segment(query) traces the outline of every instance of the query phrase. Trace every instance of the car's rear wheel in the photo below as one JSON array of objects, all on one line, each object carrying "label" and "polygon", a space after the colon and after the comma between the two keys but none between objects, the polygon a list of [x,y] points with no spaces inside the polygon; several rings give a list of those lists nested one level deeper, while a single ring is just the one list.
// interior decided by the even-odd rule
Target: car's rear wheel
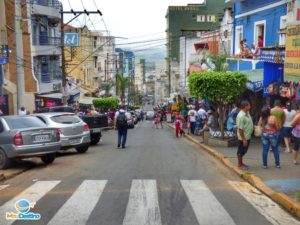
[{"label": "car's rear wheel", "polygon": [[12,159],[11,161],[11,159],[7,157],[6,152],[5,154],[4,150],[0,149],[0,169],[6,169],[10,167]]},{"label": "car's rear wheel", "polygon": [[92,134],[91,137],[91,145],[95,145],[100,141],[101,137],[101,133],[97,134]]},{"label": "car's rear wheel", "polygon": [[46,164],[48,165],[49,164],[53,163],[54,159],[55,161],[56,153],[51,153],[49,154],[48,154],[41,156],[41,160]]},{"label": "car's rear wheel", "polygon": [[84,153],[88,150],[89,146],[89,145],[86,146],[76,147],[76,151],[79,153]]}]

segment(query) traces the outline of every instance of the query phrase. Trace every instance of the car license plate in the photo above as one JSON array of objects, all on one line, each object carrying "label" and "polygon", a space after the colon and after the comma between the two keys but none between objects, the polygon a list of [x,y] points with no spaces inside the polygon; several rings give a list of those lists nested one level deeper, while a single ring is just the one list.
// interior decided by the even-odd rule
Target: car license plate
[{"label": "car license plate", "polygon": [[81,138],[76,138],[78,139],[70,139],[70,143],[71,145],[78,144],[81,142]]},{"label": "car license plate", "polygon": [[35,142],[46,142],[50,141],[50,139],[49,135],[36,135],[35,138]]},{"label": "car license plate", "polygon": [[102,130],[99,128],[95,128],[91,130],[93,134],[94,133],[98,133]]}]

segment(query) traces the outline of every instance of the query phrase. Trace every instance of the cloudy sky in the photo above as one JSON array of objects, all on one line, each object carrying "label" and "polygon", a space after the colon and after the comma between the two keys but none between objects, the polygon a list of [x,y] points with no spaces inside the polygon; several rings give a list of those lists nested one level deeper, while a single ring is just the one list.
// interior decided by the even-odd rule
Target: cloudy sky
[{"label": "cloudy sky", "polygon": [[[107,29],[111,31],[111,35],[129,38],[125,42],[135,41],[137,40],[163,38],[165,37],[166,22],[165,17],[167,9],[169,5],[186,5],[189,3],[199,3],[203,0],[125,0],[61,0],[66,11],[72,8],[75,10],[82,10],[84,7],[88,10],[95,10],[96,6],[98,7],[103,14],[103,16]],[[90,17],[82,16],[71,25],[78,25],[87,24],[92,30],[94,26],[99,30],[106,30],[101,17],[99,16],[90,15]],[[121,42],[126,40],[124,39],[119,41]]]}]

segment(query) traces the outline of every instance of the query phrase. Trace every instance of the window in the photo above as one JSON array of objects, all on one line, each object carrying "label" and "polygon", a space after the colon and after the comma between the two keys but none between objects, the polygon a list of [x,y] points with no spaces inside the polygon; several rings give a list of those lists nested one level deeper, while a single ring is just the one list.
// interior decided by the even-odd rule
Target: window
[{"label": "window", "polygon": [[5,120],[10,129],[19,129],[28,128],[37,127],[35,128],[42,127],[46,127],[46,126],[42,121],[35,117],[6,117]]},{"label": "window", "polygon": [[286,43],[286,32],[285,30],[287,26],[287,16],[281,16],[280,21],[280,28],[279,45],[285,45]]},{"label": "window", "polygon": [[94,37],[94,48],[98,47],[97,46],[97,37]]},{"label": "window", "polygon": [[56,116],[51,117],[51,120],[56,123],[65,124],[75,124],[80,122],[80,120],[77,116],[65,114],[66,115],[62,115]]},{"label": "window", "polygon": [[95,56],[94,59],[94,68],[97,68],[97,56]]},{"label": "window", "polygon": [[197,18],[197,22],[205,22],[205,15],[198,15]]},{"label": "window", "polygon": [[236,27],[235,38],[235,52],[233,53],[238,54],[242,53],[241,52],[240,45],[241,40],[242,42],[243,36],[243,28],[242,26],[238,26]]},{"label": "window", "polygon": [[261,45],[265,46],[265,32],[266,26],[266,22],[265,20],[263,21],[258,21],[254,23],[254,41],[255,45],[258,45],[259,39],[259,37],[262,37],[263,39],[263,44]]},{"label": "window", "polygon": [[216,20],[216,19],[215,15],[208,15],[207,18],[207,22],[215,22]]}]

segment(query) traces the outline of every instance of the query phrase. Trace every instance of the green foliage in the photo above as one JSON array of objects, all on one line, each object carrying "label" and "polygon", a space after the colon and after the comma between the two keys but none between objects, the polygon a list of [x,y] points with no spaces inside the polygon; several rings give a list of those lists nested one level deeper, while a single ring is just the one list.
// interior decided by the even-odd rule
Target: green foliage
[{"label": "green foliage", "polygon": [[118,102],[119,102],[117,98],[111,97],[107,98],[102,98],[94,99],[93,102],[93,106],[94,104],[95,108],[106,109],[113,108],[117,108],[118,106]]},{"label": "green foliage", "polygon": [[127,77],[123,77],[122,75],[116,74],[116,87],[119,93],[121,100],[123,106],[125,103],[125,93],[126,87],[127,89],[129,85],[131,85],[130,79]]},{"label": "green foliage", "polygon": [[141,108],[141,106],[139,105],[132,105],[134,106],[130,106],[127,108],[131,111],[133,111]]},{"label": "green foliage", "polygon": [[224,71],[223,72],[227,71],[228,67],[226,61],[227,56],[225,55],[211,55],[210,58],[211,58],[211,62],[215,65],[214,71],[216,72],[220,72]]},{"label": "green foliage", "polygon": [[247,76],[240,72],[202,72],[200,73],[194,73],[189,76],[189,90],[193,96],[207,99],[212,102],[217,103],[221,103],[226,104],[231,102],[238,96],[246,90]]}]

